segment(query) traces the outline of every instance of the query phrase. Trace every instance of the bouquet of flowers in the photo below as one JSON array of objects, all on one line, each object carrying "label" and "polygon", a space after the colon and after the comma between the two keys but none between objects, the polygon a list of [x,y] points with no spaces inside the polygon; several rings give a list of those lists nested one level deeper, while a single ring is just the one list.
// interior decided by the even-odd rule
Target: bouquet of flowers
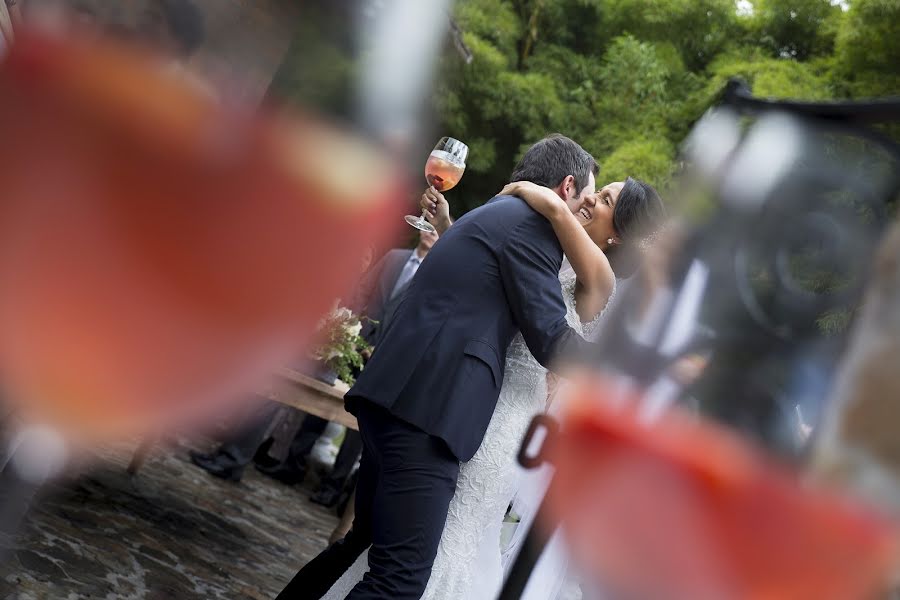
[{"label": "bouquet of flowers", "polygon": [[335,308],[320,321],[318,329],[323,343],[313,352],[313,357],[333,369],[338,378],[349,385],[354,384],[353,370],[362,368],[365,355],[372,347],[361,337],[362,319],[347,307],[335,306]]}]

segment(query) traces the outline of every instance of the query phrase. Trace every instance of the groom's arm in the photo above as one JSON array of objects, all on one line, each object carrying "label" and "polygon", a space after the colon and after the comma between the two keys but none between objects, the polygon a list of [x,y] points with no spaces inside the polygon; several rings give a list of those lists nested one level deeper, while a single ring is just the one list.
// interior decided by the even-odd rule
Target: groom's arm
[{"label": "groom's arm", "polygon": [[499,254],[500,274],[511,310],[529,349],[538,362],[554,371],[564,364],[573,362],[583,363],[589,359],[594,344],[586,341],[566,323],[566,307],[562,297],[559,275],[561,256],[559,249],[552,242],[556,239],[548,222],[542,219],[524,219],[511,233]]}]

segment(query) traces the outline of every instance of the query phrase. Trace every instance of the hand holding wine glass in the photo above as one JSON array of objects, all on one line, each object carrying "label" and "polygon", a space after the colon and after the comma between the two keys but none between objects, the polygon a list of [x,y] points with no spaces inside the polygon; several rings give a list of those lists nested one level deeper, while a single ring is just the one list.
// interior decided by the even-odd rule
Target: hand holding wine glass
[{"label": "hand holding wine glass", "polygon": [[453,223],[449,213],[449,204],[443,195],[432,186],[429,186],[422,195],[420,202],[420,206],[427,221],[435,227],[438,234],[442,235],[450,226]]},{"label": "hand holding wine glass", "polygon": [[[438,192],[443,192],[449,190],[459,182],[465,170],[465,163],[468,153],[468,146],[461,141],[448,137],[443,137],[437,144],[427,160],[425,168],[425,176],[428,184]],[[409,215],[405,217],[408,224],[423,231],[436,232],[435,227],[426,220],[427,212],[424,208],[421,216]]]}]

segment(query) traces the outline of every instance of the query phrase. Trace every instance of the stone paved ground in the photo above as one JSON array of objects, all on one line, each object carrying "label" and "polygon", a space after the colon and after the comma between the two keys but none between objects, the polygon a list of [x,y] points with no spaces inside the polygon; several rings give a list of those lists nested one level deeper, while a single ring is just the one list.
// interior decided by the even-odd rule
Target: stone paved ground
[{"label": "stone paved ground", "polygon": [[333,512],[308,502],[313,481],[291,489],[248,468],[241,483],[233,484],[209,476],[188,461],[186,448],[170,450],[158,449],[134,480],[125,473],[128,454],[108,455],[86,473],[55,485],[34,507],[18,539],[14,553],[0,567],[0,600],[72,600],[86,598],[113,600],[273,599],[298,568],[323,548],[338,519]]}]

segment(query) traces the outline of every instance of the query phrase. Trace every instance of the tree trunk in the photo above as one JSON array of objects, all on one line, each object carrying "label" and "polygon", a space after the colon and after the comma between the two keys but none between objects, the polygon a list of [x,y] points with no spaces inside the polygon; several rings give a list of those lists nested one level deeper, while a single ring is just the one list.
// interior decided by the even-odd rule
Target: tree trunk
[{"label": "tree trunk", "polygon": [[540,12],[543,6],[543,0],[535,0],[534,6],[528,21],[519,59],[518,70],[524,69],[525,62],[530,55],[532,51],[534,43],[537,41],[538,33],[537,25]]}]

